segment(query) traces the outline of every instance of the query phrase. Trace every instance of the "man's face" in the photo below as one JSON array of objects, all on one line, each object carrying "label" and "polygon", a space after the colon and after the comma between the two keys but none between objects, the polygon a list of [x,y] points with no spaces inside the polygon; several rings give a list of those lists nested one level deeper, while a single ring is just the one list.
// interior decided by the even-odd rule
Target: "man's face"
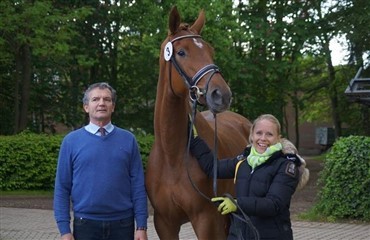
[{"label": "man's face", "polygon": [[104,125],[111,121],[111,116],[114,111],[115,106],[113,102],[112,103],[112,98],[111,93],[109,89],[104,89],[94,88],[89,94],[89,99],[88,104],[84,104],[84,108],[85,112],[89,114],[90,121],[95,124],[103,126]]}]

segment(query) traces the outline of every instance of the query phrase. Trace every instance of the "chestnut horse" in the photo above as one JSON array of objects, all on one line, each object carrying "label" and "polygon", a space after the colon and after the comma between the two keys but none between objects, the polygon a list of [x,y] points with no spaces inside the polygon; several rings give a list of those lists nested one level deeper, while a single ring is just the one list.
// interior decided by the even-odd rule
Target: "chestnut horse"
[{"label": "chestnut horse", "polygon": [[[199,36],[205,23],[205,12],[201,11],[194,24],[190,26],[181,22],[180,16],[177,8],[173,6],[169,18],[169,30],[168,35],[161,47],[160,66],[154,117],[154,126],[155,140],[150,154],[146,171],[146,186],[149,198],[154,210],[154,225],[160,240],[171,240],[178,239],[181,225],[190,221],[198,239],[227,239],[227,217],[221,216],[214,205],[200,193],[213,198],[213,182],[201,170],[196,160],[187,151],[189,114],[191,113],[190,94],[194,92],[198,101],[207,106],[209,110],[196,114],[195,124],[198,134],[213,148],[215,141],[213,137],[217,136],[218,158],[232,157],[239,155],[248,143],[250,122],[240,115],[227,110],[230,105],[232,95],[229,87],[223,78],[218,68],[213,62],[213,48]],[[234,186],[231,180],[218,180],[217,186],[218,196],[227,193],[234,194]],[[215,119],[217,123],[217,135],[215,131]]]}]

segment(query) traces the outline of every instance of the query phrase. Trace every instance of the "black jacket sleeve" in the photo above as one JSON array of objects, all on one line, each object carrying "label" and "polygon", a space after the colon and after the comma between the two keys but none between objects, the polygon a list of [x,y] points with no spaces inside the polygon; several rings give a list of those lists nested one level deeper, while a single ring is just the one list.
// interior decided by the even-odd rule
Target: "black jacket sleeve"
[{"label": "black jacket sleeve", "polygon": [[208,146],[206,142],[198,136],[191,140],[190,146],[190,150],[192,154],[198,161],[202,169],[206,174],[209,178],[213,176],[213,152]]},{"label": "black jacket sleeve", "polygon": [[[212,150],[208,146],[206,142],[197,136],[197,137],[191,140],[190,146],[190,150],[193,155],[197,160],[201,168],[205,174],[209,177],[213,177],[214,171],[213,173],[214,161],[214,154]],[[222,159],[217,161],[217,178],[222,179],[229,179],[234,177],[235,172],[235,168],[239,160],[237,156],[234,158],[230,158]]]}]

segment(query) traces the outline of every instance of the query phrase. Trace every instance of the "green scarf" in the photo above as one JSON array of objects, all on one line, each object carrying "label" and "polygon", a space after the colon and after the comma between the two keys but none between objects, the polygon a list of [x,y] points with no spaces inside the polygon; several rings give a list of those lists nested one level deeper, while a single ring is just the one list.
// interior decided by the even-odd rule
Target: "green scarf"
[{"label": "green scarf", "polygon": [[267,161],[271,156],[274,153],[280,150],[282,150],[282,145],[281,143],[277,143],[277,144],[271,146],[267,148],[265,152],[261,154],[257,152],[253,146],[252,145],[251,151],[248,157],[247,158],[248,163],[252,168],[253,169]]}]

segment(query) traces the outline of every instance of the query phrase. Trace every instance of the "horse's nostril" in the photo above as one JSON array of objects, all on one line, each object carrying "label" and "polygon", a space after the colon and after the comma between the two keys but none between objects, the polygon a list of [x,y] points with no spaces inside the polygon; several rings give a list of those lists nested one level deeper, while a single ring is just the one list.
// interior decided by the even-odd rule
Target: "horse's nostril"
[{"label": "horse's nostril", "polygon": [[213,104],[218,105],[228,105],[230,101],[230,95],[228,94],[222,94],[219,89],[215,89],[211,94],[211,97]]},{"label": "horse's nostril", "polygon": [[231,101],[231,91],[230,93],[222,91],[219,90],[219,89],[215,89],[212,91],[208,93],[210,94],[207,94],[206,100],[209,110],[214,113],[220,113],[226,110],[230,107]]},{"label": "horse's nostril", "polygon": [[219,90],[217,89],[213,91],[212,91],[211,95],[212,101],[214,104],[221,105],[222,103],[222,96]]}]

